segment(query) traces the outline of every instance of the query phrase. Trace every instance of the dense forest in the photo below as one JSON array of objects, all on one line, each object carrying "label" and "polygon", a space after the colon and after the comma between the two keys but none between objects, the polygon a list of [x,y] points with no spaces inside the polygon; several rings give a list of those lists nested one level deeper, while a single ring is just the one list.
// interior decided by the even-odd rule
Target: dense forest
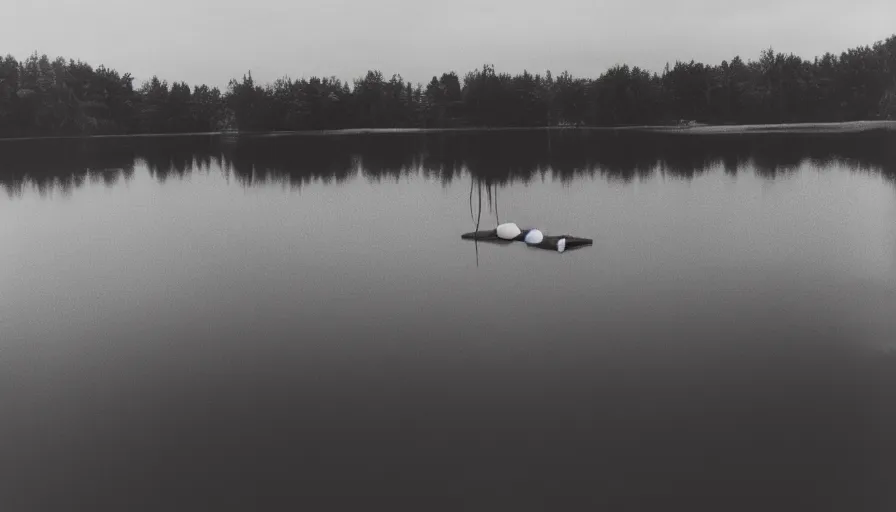
[{"label": "dense forest", "polygon": [[229,130],[252,131],[310,130],[351,128],[601,126],[669,124],[684,120],[716,124],[827,122],[896,118],[896,35],[882,42],[808,60],[767,49],[755,60],[743,61],[739,56],[716,65],[678,61],[658,74],[625,65],[615,66],[596,78],[579,78],[566,74],[499,73],[489,64],[460,77],[452,71],[433,78],[427,85],[407,83],[399,74],[387,79],[381,71],[370,71],[351,85],[335,78],[279,79],[268,85],[257,84],[249,73],[230,82],[225,92],[213,87],[152,79],[135,88],[133,76],[101,66],[35,54],[20,62],[10,55],[0,59],[0,137],[199,132]]}]

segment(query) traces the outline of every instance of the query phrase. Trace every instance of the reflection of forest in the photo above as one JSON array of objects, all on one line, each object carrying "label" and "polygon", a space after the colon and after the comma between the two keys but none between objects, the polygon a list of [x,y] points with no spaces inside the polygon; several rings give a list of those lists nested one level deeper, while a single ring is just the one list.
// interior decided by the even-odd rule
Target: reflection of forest
[{"label": "reflection of forest", "polygon": [[360,174],[368,180],[392,180],[418,172],[447,184],[467,171],[488,183],[526,182],[544,178],[567,181],[583,176],[626,181],[661,174],[685,179],[718,168],[732,174],[751,168],[764,178],[790,172],[806,161],[820,166],[837,164],[855,171],[879,172],[891,179],[896,178],[896,135],[885,132],[854,134],[704,136],[654,133],[532,130],[534,131],[383,134],[330,136],[238,137],[205,136],[5,142],[0,166],[0,182],[12,195],[31,182],[40,189],[77,187],[88,179],[101,180],[109,184],[130,176],[142,161],[155,179],[164,180],[199,170],[219,169],[246,186],[273,181],[297,185],[312,181],[341,182]]}]

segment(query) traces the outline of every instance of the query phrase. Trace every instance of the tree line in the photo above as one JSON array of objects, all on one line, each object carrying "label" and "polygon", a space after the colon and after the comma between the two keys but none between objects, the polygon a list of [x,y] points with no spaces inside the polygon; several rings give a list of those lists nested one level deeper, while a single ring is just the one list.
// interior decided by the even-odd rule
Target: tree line
[{"label": "tree line", "polygon": [[578,78],[564,71],[561,75],[522,73],[511,75],[486,64],[462,77],[448,71],[426,84],[412,84],[397,74],[387,78],[382,72],[373,70],[349,84],[336,78],[282,79],[262,85],[249,74],[230,81],[225,91],[204,85],[190,86],[183,82],[169,83],[155,76],[136,88],[132,75],[101,66],[95,68],[84,62],[33,54],[21,62],[10,56],[0,59],[0,137],[202,132],[228,130],[253,131],[278,131],[362,128],[616,126],[678,123],[683,120],[714,124],[805,122],[831,122],[896,118],[896,34],[884,41],[809,60],[769,49],[762,51],[757,61],[737,58],[714,65],[680,61],[658,73],[626,65],[615,65],[596,78]]}]

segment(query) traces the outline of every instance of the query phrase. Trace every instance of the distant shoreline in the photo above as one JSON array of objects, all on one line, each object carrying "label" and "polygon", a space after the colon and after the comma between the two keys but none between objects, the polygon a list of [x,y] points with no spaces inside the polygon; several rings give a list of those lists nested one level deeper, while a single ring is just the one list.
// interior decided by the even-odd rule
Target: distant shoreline
[{"label": "distant shoreline", "polygon": [[667,126],[657,125],[602,127],[576,126],[526,127],[471,127],[449,128],[361,128],[330,130],[282,131],[266,132],[243,132],[227,131],[153,134],[125,134],[107,135],[0,138],[0,142],[10,141],[111,139],[118,138],[162,138],[208,136],[254,136],[258,137],[351,135],[370,134],[402,134],[425,133],[534,131],[590,131],[611,132],[618,131],[704,135],[782,134],[847,134],[874,131],[896,131],[896,120],[879,120],[825,123],[796,123],[776,124]]},{"label": "distant shoreline", "polygon": [[646,131],[661,132],[677,132],[697,134],[736,134],[769,133],[807,134],[818,133],[831,133],[835,134],[856,133],[871,131],[896,131],[896,120],[877,120],[875,121],[861,121],[822,123],[796,123],[774,124],[736,125],[702,125],[687,127],[645,127]]}]

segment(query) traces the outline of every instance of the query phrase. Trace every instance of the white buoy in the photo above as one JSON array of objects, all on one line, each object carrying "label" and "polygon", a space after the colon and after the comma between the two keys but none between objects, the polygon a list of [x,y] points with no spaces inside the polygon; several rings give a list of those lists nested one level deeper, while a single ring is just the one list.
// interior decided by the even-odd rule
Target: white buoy
[{"label": "white buoy", "polygon": [[565,238],[561,238],[557,243],[557,251],[561,253],[565,251],[566,245],[566,240]]},{"label": "white buoy", "polygon": [[528,231],[524,239],[525,243],[530,244],[536,245],[542,242],[544,237],[542,232],[537,229],[533,229]]},{"label": "white buoy", "polygon": [[512,240],[522,233],[520,229],[515,223],[505,223],[497,226],[496,231],[499,238],[506,240]]}]

